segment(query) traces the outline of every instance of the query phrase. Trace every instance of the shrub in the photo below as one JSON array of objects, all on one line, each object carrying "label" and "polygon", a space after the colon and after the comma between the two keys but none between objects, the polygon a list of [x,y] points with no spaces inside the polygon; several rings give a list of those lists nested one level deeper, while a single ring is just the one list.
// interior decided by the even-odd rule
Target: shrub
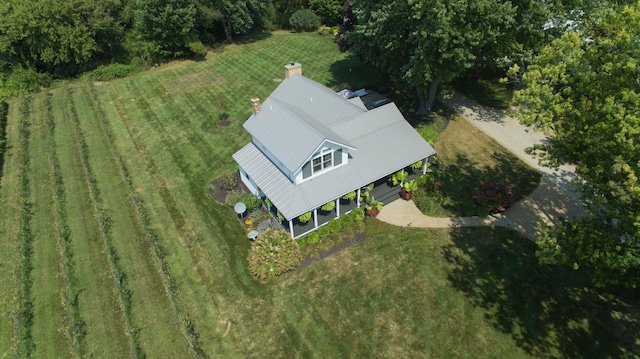
[{"label": "shrub", "polygon": [[316,29],[320,26],[320,21],[318,17],[312,10],[306,9],[302,9],[297,11],[292,14],[289,20],[290,25],[296,30],[296,32],[312,31]]},{"label": "shrub", "polygon": [[476,203],[486,209],[489,214],[501,213],[511,206],[515,203],[515,197],[511,189],[506,185],[502,183],[497,183],[493,181],[489,181],[481,186],[474,192],[472,196]]},{"label": "shrub", "polygon": [[331,28],[325,25],[321,25],[317,30],[318,34],[321,35],[327,35],[331,34]]},{"label": "shrub", "polygon": [[433,145],[435,141],[439,134],[439,133],[436,127],[432,125],[421,124],[417,126],[416,130],[421,136],[427,142],[432,145]]},{"label": "shrub", "polygon": [[248,212],[252,212],[260,208],[261,204],[261,200],[259,197],[254,195],[250,193],[246,193],[241,197],[241,201],[245,204]]},{"label": "shrub", "polygon": [[343,228],[347,228],[351,226],[355,223],[355,218],[353,214],[353,212],[351,212],[351,213],[343,215],[339,218],[336,220],[340,221],[341,227]]},{"label": "shrub", "polygon": [[356,221],[361,221],[365,218],[365,214],[364,211],[360,208],[355,208],[351,213]]},{"label": "shrub", "polygon": [[341,223],[341,222],[336,219],[332,219],[334,220],[329,221],[325,227],[327,227],[329,234],[330,235],[338,233],[342,228]]},{"label": "shrub", "polygon": [[414,192],[413,200],[416,205],[421,211],[423,213],[429,215],[434,213],[442,204],[444,200],[442,195],[438,192],[428,192],[423,189],[421,189]]},{"label": "shrub", "polygon": [[91,81],[107,81],[128,76],[141,71],[141,67],[134,65],[128,65],[115,63],[106,66],[102,65],[92,71],[88,72],[83,75],[83,79],[84,78]]},{"label": "shrub", "polygon": [[258,236],[251,246],[248,257],[249,269],[254,276],[260,279],[265,279],[280,275],[297,267],[302,263],[302,256],[298,242],[292,239],[287,231],[279,230],[267,229],[262,235]]},{"label": "shrub", "polygon": [[225,200],[225,204],[232,207],[239,202],[243,202],[246,206],[247,212],[252,212],[259,208],[261,204],[260,198],[250,193],[243,192],[238,190],[235,190],[230,192],[227,196]]},{"label": "shrub", "polygon": [[311,212],[306,212],[298,217],[298,220],[303,223],[307,223],[311,218],[312,214]]},{"label": "shrub", "polygon": [[24,68],[20,66],[15,66],[7,77],[3,84],[0,80],[0,82],[2,89],[2,95],[10,96],[14,96],[38,91],[42,88],[46,88],[50,86],[52,82],[52,79],[50,75],[46,73],[41,73],[32,68]]},{"label": "shrub", "polygon": [[232,173],[234,174],[228,174],[221,177],[220,180],[221,187],[225,190],[230,191],[236,188],[238,182],[237,178],[236,173]]},{"label": "shrub", "polygon": [[314,244],[318,242],[320,238],[320,237],[317,231],[316,231],[309,233],[307,236],[307,243],[310,244]]},{"label": "shrub", "polygon": [[198,41],[192,41],[187,44],[187,48],[197,57],[203,58],[205,57],[207,53],[207,49],[206,47],[201,41],[197,40]]},{"label": "shrub", "polygon": [[319,237],[320,238],[324,238],[331,234],[328,225],[323,225],[317,229],[315,233],[317,233]]},{"label": "shrub", "polygon": [[301,252],[305,250],[307,245],[307,241],[304,237],[300,237],[294,240],[298,243],[299,248]]}]

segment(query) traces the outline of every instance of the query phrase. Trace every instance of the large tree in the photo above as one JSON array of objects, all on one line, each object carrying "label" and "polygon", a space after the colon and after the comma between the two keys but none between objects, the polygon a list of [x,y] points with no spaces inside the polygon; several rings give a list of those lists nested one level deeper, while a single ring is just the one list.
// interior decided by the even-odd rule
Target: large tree
[{"label": "large tree", "polygon": [[195,31],[196,9],[191,0],[137,0],[136,3],[134,31],[136,36],[140,41],[136,43],[143,56],[149,56],[153,59],[158,58],[174,58],[183,56],[190,53],[188,45],[190,41],[198,40]]},{"label": "large tree", "polygon": [[0,60],[13,66],[17,65],[63,75],[73,74],[83,70],[88,62],[98,56],[110,56],[112,46],[119,43],[123,33],[123,29],[117,18],[120,4],[118,0],[70,0],[66,1],[46,0],[21,1],[16,0],[5,0],[0,3]]},{"label": "large tree", "polygon": [[246,34],[256,30],[261,30],[263,25],[267,20],[267,9],[270,5],[270,1],[260,0],[208,0],[213,2],[213,7],[219,10],[222,16],[221,19],[227,41],[232,41],[234,35]]},{"label": "large tree", "polygon": [[519,55],[524,52],[521,43],[539,41],[545,38],[543,26],[555,11],[546,1],[532,0],[515,0],[511,1],[495,0],[418,0],[412,1],[390,0],[352,0],[352,9],[357,18],[358,26],[345,37],[350,49],[363,60],[387,72],[397,84],[404,84],[415,89],[419,100],[417,114],[424,115],[430,111],[439,85],[449,83],[481,59]]},{"label": "large tree", "polygon": [[516,97],[521,107],[520,117],[524,123],[541,128],[552,134],[552,145],[545,147],[552,159],[576,163],[578,173],[583,179],[582,192],[589,214],[586,218],[565,221],[557,227],[544,227],[544,234],[538,240],[540,261],[547,263],[565,263],[578,268],[586,268],[597,285],[616,284],[633,287],[640,284],[640,139],[640,2],[613,12],[593,16],[581,26],[582,30],[568,32],[543,50],[534,60],[523,76],[525,88],[517,93]]}]

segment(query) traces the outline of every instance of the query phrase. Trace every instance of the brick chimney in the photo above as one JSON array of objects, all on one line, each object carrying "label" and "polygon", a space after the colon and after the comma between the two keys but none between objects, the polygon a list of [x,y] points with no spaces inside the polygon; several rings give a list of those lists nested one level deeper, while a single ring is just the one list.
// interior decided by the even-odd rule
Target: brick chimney
[{"label": "brick chimney", "polygon": [[291,62],[291,63],[284,66],[285,70],[285,74],[286,78],[289,78],[295,73],[302,75],[302,68],[301,64],[293,62]]},{"label": "brick chimney", "polygon": [[251,101],[253,109],[253,113],[256,114],[260,111],[261,106],[260,103],[260,99],[257,97],[255,97],[251,99]]}]

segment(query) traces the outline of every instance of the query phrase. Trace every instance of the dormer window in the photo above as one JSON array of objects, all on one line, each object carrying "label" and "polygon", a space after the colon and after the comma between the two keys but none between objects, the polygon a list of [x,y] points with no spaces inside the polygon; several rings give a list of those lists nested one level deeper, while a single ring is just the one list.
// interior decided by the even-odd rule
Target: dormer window
[{"label": "dormer window", "polygon": [[334,150],[330,148],[324,148],[319,152],[308,162],[303,166],[303,179],[308,178],[328,169],[342,164],[342,149]]}]

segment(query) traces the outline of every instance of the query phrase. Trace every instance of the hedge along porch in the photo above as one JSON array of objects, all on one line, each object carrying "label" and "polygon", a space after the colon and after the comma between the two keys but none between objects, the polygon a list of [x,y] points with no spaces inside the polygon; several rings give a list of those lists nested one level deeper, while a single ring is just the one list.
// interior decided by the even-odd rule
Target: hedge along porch
[{"label": "hedge along porch", "polygon": [[[285,66],[286,78],[267,99],[262,105],[257,98],[252,99],[254,114],[242,125],[252,136],[252,141],[232,156],[239,165],[242,182],[255,194],[267,198],[283,219],[283,223],[294,238],[303,235],[359,205],[357,196],[351,209],[339,201],[344,195],[386,177],[419,161],[423,161],[423,173],[430,156],[436,152],[406,121],[393,102],[371,110],[367,109],[358,97],[347,98],[301,75],[301,65],[293,63]],[[335,209],[327,213],[319,213],[321,206],[332,201],[336,203]],[[312,218],[307,225],[302,223],[296,218],[307,212],[313,212]]]}]

